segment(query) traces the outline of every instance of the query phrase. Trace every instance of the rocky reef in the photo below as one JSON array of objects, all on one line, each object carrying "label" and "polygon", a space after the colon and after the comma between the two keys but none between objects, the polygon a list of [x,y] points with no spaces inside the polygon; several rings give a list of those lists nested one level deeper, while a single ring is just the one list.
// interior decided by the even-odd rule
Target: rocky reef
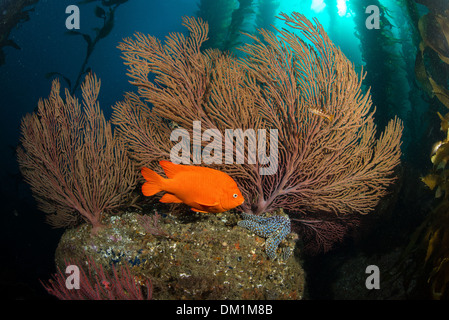
[{"label": "rocky reef", "polygon": [[103,219],[105,226],[95,235],[91,235],[91,226],[87,223],[75,228],[67,230],[62,237],[56,251],[56,265],[64,270],[67,261],[76,261],[85,265],[91,260],[109,270],[113,266],[128,264],[137,281],[151,279],[154,300],[155,299],[303,299],[305,291],[305,274],[295,244],[294,234],[288,235],[278,246],[279,257],[287,250],[295,252],[287,259],[269,259],[265,249],[265,239],[237,225],[241,218],[239,214],[230,212],[215,214],[189,213],[183,216],[153,213],[144,215],[140,212],[136,211],[107,216]]}]

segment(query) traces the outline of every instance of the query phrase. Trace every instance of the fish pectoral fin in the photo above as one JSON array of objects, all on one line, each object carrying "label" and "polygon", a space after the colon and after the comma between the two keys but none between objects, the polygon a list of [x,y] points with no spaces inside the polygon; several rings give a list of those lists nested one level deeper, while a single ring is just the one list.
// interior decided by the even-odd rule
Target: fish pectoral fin
[{"label": "fish pectoral fin", "polygon": [[167,193],[162,196],[162,197],[159,201],[163,203],[182,203],[183,201],[173,194]]},{"label": "fish pectoral fin", "polygon": [[205,203],[197,202],[200,206],[207,207],[214,207],[219,205],[219,202],[209,203]]},{"label": "fish pectoral fin", "polygon": [[215,207],[219,205],[219,202],[209,203],[204,203],[196,202],[201,209],[194,208],[192,207],[191,209],[196,212],[209,213],[214,211],[208,209],[211,208]]}]

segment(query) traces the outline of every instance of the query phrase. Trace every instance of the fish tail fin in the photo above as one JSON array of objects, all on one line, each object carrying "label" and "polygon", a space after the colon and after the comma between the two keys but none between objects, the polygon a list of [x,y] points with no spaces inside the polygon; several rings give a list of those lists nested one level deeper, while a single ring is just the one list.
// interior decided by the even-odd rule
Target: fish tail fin
[{"label": "fish tail fin", "polygon": [[143,176],[147,182],[143,184],[142,189],[142,191],[143,195],[147,196],[151,196],[163,190],[164,180],[166,180],[154,171],[148,168],[144,167],[145,168],[142,168],[141,172]]}]

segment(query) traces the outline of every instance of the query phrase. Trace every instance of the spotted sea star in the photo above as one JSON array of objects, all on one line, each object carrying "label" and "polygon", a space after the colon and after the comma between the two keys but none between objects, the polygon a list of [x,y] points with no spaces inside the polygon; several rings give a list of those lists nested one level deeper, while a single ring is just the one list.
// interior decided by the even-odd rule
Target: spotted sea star
[{"label": "spotted sea star", "polygon": [[[281,242],[291,231],[290,219],[288,217],[277,215],[278,216],[264,217],[246,213],[242,213],[243,220],[238,222],[238,225],[247,229],[253,232],[258,236],[266,238],[266,252],[269,258],[273,260],[277,257],[276,250]],[[290,248],[285,248],[283,256],[284,260],[288,259],[292,251]]]}]

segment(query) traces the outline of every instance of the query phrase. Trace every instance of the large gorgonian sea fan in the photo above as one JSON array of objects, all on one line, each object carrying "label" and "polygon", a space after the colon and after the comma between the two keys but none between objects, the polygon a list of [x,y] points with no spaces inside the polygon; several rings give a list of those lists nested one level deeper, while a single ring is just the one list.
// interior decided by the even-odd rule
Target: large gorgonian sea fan
[{"label": "large gorgonian sea fan", "polygon": [[112,131],[111,124],[105,119],[97,100],[100,88],[100,82],[95,75],[88,74],[81,87],[84,107],[65,89],[65,100],[60,96],[60,84],[58,80],[53,81],[49,98],[40,100],[36,112],[24,116],[21,125],[21,146],[17,149],[19,166],[25,181],[29,183],[40,210],[47,213],[48,222],[55,227],[65,227],[74,225],[82,218],[91,224],[93,234],[102,226],[102,217],[105,212],[113,210],[132,202],[132,192],[136,186],[136,169],[127,154],[124,144]]},{"label": "large gorgonian sea fan", "polygon": [[[352,64],[330,40],[317,20],[312,23],[299,13],[281,14],[280,19],[299,33],[283,29],[276,33],[261,29],[259,36],[248,35],[251,41],[239,49],[246,54],[240,59],[218,50],[200,50],[202,43],[207,40],[208,25],[200,19],[184,18],[183,23],[190,32],[188,37],[178,33],[171,33],[163,44],[158,38],[137,33],[134,38],[127,38],[119,45],[132,82],[138,89],[138,93],[128,93],[123,100],[115,105],[113,120],[126,140],[131,154],[139,166],[157,167],[157,160],[169,159],[171,147],[176,143],[169,140],[173,127],[186,129],[193,138],[195,121],[200,121],[202,134],[209,129],[217,129],[224,135],[225,129],[254,129],[276,129],[278,133],[278,169],[273,175],[261,175],[259,169],[265,166],[257,158],[255,164],[249,164],[247,144],[243,164],[217,164],[213,166],[235,177],[245,198],[241,210],[257,214],[282,208],[299,213],[325,212],[338,214],[357,213],[365,214],[372,210],[394,180],[393,171],[400,161],[402,122],[396,118],[390,121],[377,140],[370,94],[361,90],[363,76],[357,75]],[[202,147],[211,143],[203,138]],[[226,150],[224,139],[218,143]],[[234,157],[239,156],[239,150],[234,149]]]}]

